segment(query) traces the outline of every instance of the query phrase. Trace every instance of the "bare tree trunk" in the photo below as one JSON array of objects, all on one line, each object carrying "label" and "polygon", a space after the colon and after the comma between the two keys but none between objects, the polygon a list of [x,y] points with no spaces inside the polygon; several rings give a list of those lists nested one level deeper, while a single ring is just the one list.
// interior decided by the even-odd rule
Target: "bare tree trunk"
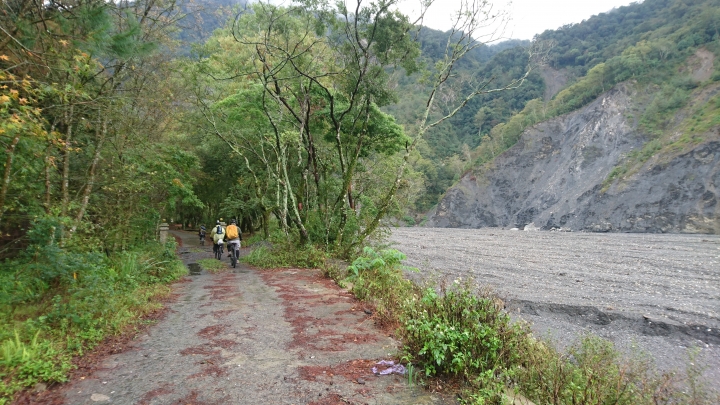
[{"label": "bare tree trunk", "polygon": [[44,202],[46,214],[50,214],[51,198],[51,175],[52,157],[51,159],[52,144],[49,144],[46,150],[44,174],[45,174],[45,202]]},{"label": "bare tree trunk", "polygon": [[75,221],[77,226],[82,220],[88,205],[90,196],[95,183],[96,171],[102,149],[107,133],[107,119],[103,118],[102,124],[95,152],[89,171],[87,184],[84,190],[80,208]]},{"label": "bare tree trunk", "polygon": [[74,107],[71,103],[69,111],[65,112],[65,122],[67,126],[66,132],[65,143],[63,150],[64,154],[63,161],[63,167],[61,189],[62,198],[61,205],[61,215],[66,216],[68,211],[69,203],[69,189],[70,159],[72,136],[72,125],[71,120],[73,116]]},{"label": "bare tree trunk", "polygon": [[[48,141],[48,145],[46,149],[44,173],[45,177],[45,195],[44,202],[45,210],[46,214],[50,214],[51,202],[52,190],[51,173],[51,169],[53,165],[53,159],[52,157],[53,145],[51,141]],[[55,129],[55,123],[53,123],[50,128],[49,135],[53,136]]]},{"label": "bare tree trunk", "polygon": [[[285,186],[284,187],[284,201],[285,206],[284,211],[288,213],[288,206],[290,206],[291,208],[292,217],[299,229],[301,238],[301,243],[303,244],[309,242],[309,235],[304,225],[298,209],[298,205],[294,194],[291,189],[289,175],[288,175],[286,159],[283,153],[282,169]],[[288,204],[288,196],[290,200],[290,204]]]},{"label": "bare tree trunk", "polygon": [[269,228],[270,216],[271,212],[268,210],[264,210],[262,216],[262,221],[263,233],[265,240],[269,239]]},{"label": "bare tree trunk", "polygon": [[[480,94],[485,94],[518,88],[527,78],[533,67],[531,63],[524,75],[501,87],[488,89],[489,80],[485,82],[465,96],[452,110],[433,122],[428,122],[437,95],[450,77],[457,62],[473,49],[481,44],[472,39],[472,35],[484,24],[506,19],[504,15],[493,16],[483,11],[490,3],[480,3],[480,7],[476,7],[479,3],[471,2],[462,5],[455,24],[448,39],[445,54],[445,61],[434,74],[434,83],[428,96],[423,115],[420,121],[418,130],[410,144],[406,146],[406,151],[396,173],[394,182],[380,203],[378,211],[366,228],[361,232],[359,238],[346,248],[345,254],[349,253],[352,249],[364,240],[378,228],[380,221],[388,212],[403,179],[405,170],[408,164],[410,155],[415,148],[419,139],[423,138],[428,130],[454,116],[474,97]],[[531,62],[533,58],[531,49]],[[497,30],[492,36],[496,36]]]},{"label": "bare tree trunk", "polygon": [[19,131],[15,136],[10,144],[6,150],[7,157],[6,158],[5,169],[3,177],[2,187],[0,190],[0,223],[2,223],[2,220],[5,209],[4,205],[7,193],[9,187],[13,161],[14,157],[14,152],[19,141],[20,137]]}]

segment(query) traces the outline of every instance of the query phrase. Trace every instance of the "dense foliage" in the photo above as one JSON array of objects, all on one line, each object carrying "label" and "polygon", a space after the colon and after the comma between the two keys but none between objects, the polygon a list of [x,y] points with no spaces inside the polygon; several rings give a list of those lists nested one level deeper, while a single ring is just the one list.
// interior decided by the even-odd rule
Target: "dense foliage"
[{"label": "dense foliage", "polygon": [[55,217],[44,217],[35,221],[29,234],[30,246],[13,260],[4,261],[0,278],[0,403],[6,403],[18,389],[32,386],[38,382],[64,382],[73,365],[71,360],[91,349],[109,335],[117,334],[137,325],[142,316],[160,308],[158,298],[169,293],[169,289],[163,285],[187,273],[185,267],[176,257],[174,242],[164,246],[152,242],[144,247],[116,253],[110,257],[98,252],[81,252],[76,248],[58,246],[61,225]]},{"label": "dense foliage", "polygon": [[195,85],[197,112],[203,122],[199,130],[214,137],[209,143],[227,148],[222,169],[233,173],[240,180],[226,185],[226,193],[230,196],[221,207],[228,212],[242,212],[247,223],[262,223],[266,230],[272,213],[285,233],[297,232],[301,241],[352,246],[373,230],[388,207],[381,199],[388,193],[380,180],[383,172],[397,165],[396,155],[409,140],[391,116],[380,111],[378,107],[392,102],[394,96],[386,90],[384,66],[401,65],[412,70],[418,50],[408,33],[411,27],[403,16],[389,11],[389,3],[364,7],[355,15],[344,9],[312,9],[311,5],[284,8],[259,3],[244,12],[229,28],[217,32],[202,50],[203,57],[188,67],[187,76]]},{"label": "dense foliage", "polygon": [[44,215],[70,219],[61,235],[62,241],[78,238],[94,249],[100,244],[92,235],[102,229],[104,247],[110,250],[127,248],[143,242],[154,233],[161,218],[170,214],[177,203],[200,204],[190,189],[191,170],[196,166],[196,158],[171,143],[174,130],[167,101],[172,99],[172,88],[168,86],[152,87],[146,83],[161,83],[168,61],[157,51],[161,45],[170,46],[168,25],[177,17],[172,0],[113,4],[103,1],[11,1],[2,3],[1,24],[7,31],[0,43],[0,79],[3,83],[0,93],[0,140],[3,146],[0,157],[4,163],[0,205],[0,219],[4,256],[12,255],[26,244],[25,233],[35,218]]},{"label": "dense foliage", "polygon": [[0,2],[0,159],[3,163],[0,202],[0,403],[5,403],[17,389],[42,381],[65,381],[73,356],[83,353],[109,334],[117,333],[154,308],[153,298],[164,291],[162,286],[186,271],[174,256],[174,245],[160,246],[155,243],[158,224],[180,204],[202,205],[192,192],[192,172],[197,166],[197,158],[174,141],[179,135],[172,119],[173,86],[163,76],[169,66],[167,51],[172,48],[172,23],[180,17],[172,0],[123,2],[96,0],[23,0]]},{"label": "dense foliage", "polygon": [[[430,30],[419,31],[405,16],[393,10],[396,1],[380,1],[352,9],[323,2],[301,2],[296,6],[283,7],[260,3],[238,9],[236,17],[212,36],[183,67],[184,81],[190,84],[194,108],[189,110],[186,120],[195,124],[196,149],[203,162],[203,177],[196,190],[207,205],[202,209],[183,210],[183,217],[198,221],[215,217],[241,216],[244,230],[261,227],[268,238],[270,222],[276,220],[285,234],[295,236],[300,243],[316,243],[345,255],[357,250],[379,227],[387,214],[401,215],[418,196],[418,173],[407,163],[426,142],[424,135],[431,128],[456,115],[473,97],[485,94],[485,86],[460,86],[455,74],[461,65],[473,65],[484,56],[471,34],[482,23],[498,18],[483,7],[467,12],[456,32],[444,36],[445,46],[432,51],[436,59],[430,67],[419,59],[420,50],[431,45]],[[387,111],[397,100],[398,93],[391,90],[395,74],[410,78],[416,72],[424,77],[422,89],[413,95],[419,100],[418,121],[403,129]],[[455,101],[441,98],[449,88],[459,97]],[[522,69],[508,73],[524,79]]]}]

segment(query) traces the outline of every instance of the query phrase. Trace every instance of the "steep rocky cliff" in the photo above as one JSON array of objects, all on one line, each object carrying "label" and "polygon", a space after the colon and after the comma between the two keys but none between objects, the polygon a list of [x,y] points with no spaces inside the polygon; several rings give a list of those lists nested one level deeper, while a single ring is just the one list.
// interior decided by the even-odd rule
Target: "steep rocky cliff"
[{"label": "steep rocky cliff", "polygon": [[658,154],[645,162],[639,169],[610,183],[606,180],[613,169],[624,162],[628,155],[642,147],[647,140],[626,115],[633,105],[632,85],[621,84],[580,110],[539,124],[525,131],[518,143],[490,164],[464,175],[458,183],[450,189],[429,217],[428,226],[473,228],[486,227],[523,227],[547,229],[558,228],[589,231],[720,233],[720,135],[717,128],[702,137],[703,141],[671,153]]}]

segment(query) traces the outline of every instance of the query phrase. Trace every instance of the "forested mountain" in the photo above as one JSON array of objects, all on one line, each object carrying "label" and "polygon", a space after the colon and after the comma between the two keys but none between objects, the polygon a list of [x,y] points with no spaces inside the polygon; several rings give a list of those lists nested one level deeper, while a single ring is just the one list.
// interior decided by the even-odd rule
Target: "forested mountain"
[{"label": "forested mountain", "polygon": [[[657,1],[630,5],[574,25],[541,34],[538,39],[555,43],[549,55],[549,64],[541,71],[545,82],[545,98],[533,100],[506,122],[493,127],[472,155],[474,166],[446,196],[432,217],[431,224],[443,226],[535,226],[546,229],[563,227],[579,230],[666,232],[718,232],[720,217],[717,210],[720,179],[717,144],[720,124],[720,10],[718,1]],[[619,119],[603,118],[611,110]]]},{"label": "forested mountain", "polygon": [[205,42],[212,34],[215,30],[220,28],[231,22],[231,18],[246,9],[247,2],[244,0],[204,0],[200,1],[185,1],[178,4],[182,17],[177,23],[176,37],[180,40],[180,45],[179,50],[182,55],[186,56],[190,53],[193,46]]}]

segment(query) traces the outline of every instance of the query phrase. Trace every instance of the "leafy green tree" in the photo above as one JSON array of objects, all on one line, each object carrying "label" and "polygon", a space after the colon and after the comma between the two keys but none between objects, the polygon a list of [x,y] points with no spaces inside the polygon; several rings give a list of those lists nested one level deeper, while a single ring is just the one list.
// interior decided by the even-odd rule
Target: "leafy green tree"
[{"label": "leafy green tree", "polygon": [[[152,153],[154,148],[164,151],[162,144],[172,129],[167,124],[170,110],[157,106],[168,105],[169,87],[148,89],[147,82],[163,83],[168,81],[156,79],[168,63],[156,52],[161,44],[171,46],[171,24],[178,17],[174,1],[165,0],[113,3],[100,0],[44,2],[34,0],[26,2],[5,2],[1,4],[0,22],[4,34],[0,43],[0,66],[4,71],[8,92],[18,92],[14,103],[5,104],[5,114],[22,116],[23,129],[6,132],[8,147],[14,143],[16,147],[3,149],[4,173],[7,186],[0,207],[0,212],[12,211],[13,216],[2,218],[0,230],[15,241],[21,240],[29,223],[40,213],[73,218],[62,237],[68,238],[84,229],[102,224],[106,232],[125,236],[114,246],[120,248],[144,239],[143,235],[154,230],[162,215],[172,209],[178,199],[191,200],[177,184],[187,184],[182,175],[157,185],[170,199],[157,200],[149,206],[128,204],[123,212],[115,212],[119,207],[109,208],[108,201],[117,201],[118,179],[128,179],[127,172],[152,165],[133,165],[132,159],[164,161],[173,159]],[[130,218],[147,208],[154,212],[154,216],[132,232],[120,228],[125,222],[109,221],[106,215]],[[85,223],[89,215],[91,224]]]},{"label": "leafy green tree", "polygon": [[[390,10],[393,2],[379,2],[352,12],[342,7],[336,10],[325,4],[285,8],[260,3],[253,6],[252,12],[240,16],[230,30],[216,34],[204,51],[211,56],[198,64],[199,73],[236,78],[231,85],[226,81],[215,88],[225,95],[208,102],[210,92],[199,95],[198,102],[211,132],[228,144],[245,165],[256,191],[254,199],[262,212],[274,212],[284,230],[289,233],[291,226],[299,232],[301,240],[342,244],[345,237],[353,238],[344,231],[350,221],[354,224],[370,209],[360,209],[355,191],[359,171],[368,166],[360,162],[394,154],[405,146],[407,138],[392,118],[378,108],[392,101],[394,96],[387,91],[385,66],[401,65],[412,70],[417,48],[409,34],[411,27],[406,18]],[[266,204],[268,194],[274,192],[274,204]],[[320,231],[310,234],[307,226]],[[308,222],[319,221],[317,225]]]}]

